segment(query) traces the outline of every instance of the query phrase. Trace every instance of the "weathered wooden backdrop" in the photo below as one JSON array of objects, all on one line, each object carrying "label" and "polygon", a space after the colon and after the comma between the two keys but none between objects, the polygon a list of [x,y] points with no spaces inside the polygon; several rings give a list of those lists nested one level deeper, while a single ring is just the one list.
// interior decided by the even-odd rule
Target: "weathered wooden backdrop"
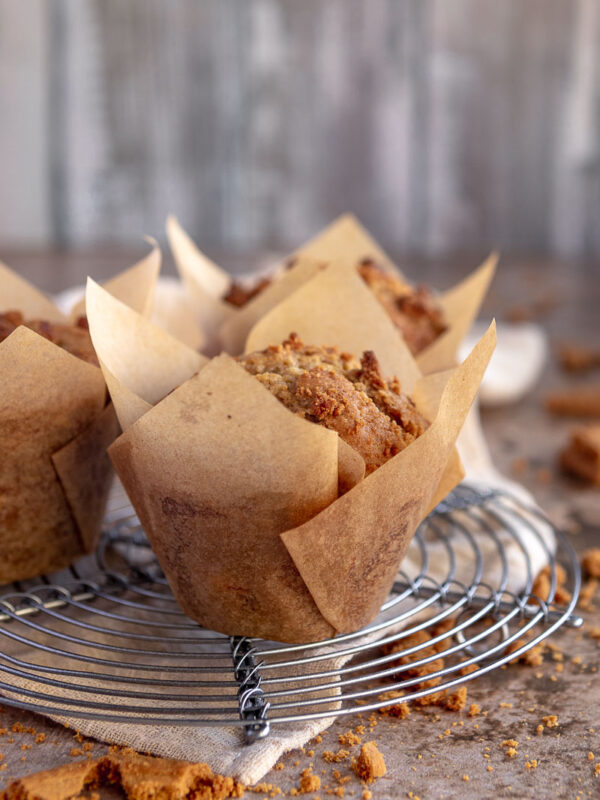
[{"label": "weathered wooden backdrop", "polygon": [[600,254],[600,0],[26,0],[0,0],[0,243],[88,244],[103,241],[137,242],[142,233],[162,234],[166,212],[173,209],[204,246],[234,250],[293,246],[343,210],[353,209],[390,249],[431,253],[496,245],[504,248],[590,256]]}]

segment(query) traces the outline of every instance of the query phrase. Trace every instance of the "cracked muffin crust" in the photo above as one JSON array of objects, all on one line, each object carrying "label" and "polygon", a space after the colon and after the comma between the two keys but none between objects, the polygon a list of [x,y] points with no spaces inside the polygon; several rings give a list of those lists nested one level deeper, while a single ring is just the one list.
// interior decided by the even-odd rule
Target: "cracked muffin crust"
[{"label": "cracked muffin crust", "polygon": [[443,312],[430,289],[422,286],[414,287],[396,275],[383,269],[370,258],[365,258],[358,267],[358,271],[394,324],[401,332],[412,354],[416,355],[436,340],[447,328]]},{"label": "cracked muffin crust", "polygon": [[364,458],[368,475],[415,440],[429,425],[428,421],[419,413],[411,399],[401,392],[400,384],[395,378],[389,381],[383,378],[377,358],[372,351],[365,351],[360,360],[333,347],[305,345],[294,332],[280,345],[269,346],[264,350],[239,357],[240,364],[254,376],[281,402],[294,413],[337,432],[340,437]]}]

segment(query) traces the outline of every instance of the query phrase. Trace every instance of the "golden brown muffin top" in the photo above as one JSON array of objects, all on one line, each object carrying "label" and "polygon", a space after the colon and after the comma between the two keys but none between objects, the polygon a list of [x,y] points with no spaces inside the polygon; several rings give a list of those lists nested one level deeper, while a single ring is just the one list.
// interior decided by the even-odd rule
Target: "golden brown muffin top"
[{"label": "golden brown muffin top", "polygon": [[401,332],[412,354],[417,355],[440,336],[447,328],[443,311],[430,290],[422,286],[414,287],[404,281],[398,276],[381,268],[371,259],[364,259],[358,267],[358,272],[372,291],[395,325]]},{"label": "golden brown muffin top", "polygon": [[[372,291],[395,325],[401,332],[413,355],[417,355],[440,336],[447,328],[443,311],[432,292],[428,288],[421,286],[415,287],[403,280],[397,275],[382,268],[372,258],[364,258],[357,267],[357,271]],[[224,301],[238,308],[242,308],[252,299],[258,295],[273,281],[269,278],[263,278],[248,287],[233,281],[228,291],[223,297]],[[290,268],[296,262],[292,257],[286,266]]]},{"label": "golden brown muffin top", "polygon": [[334,431],[364,458],[368,475],[411,443],[427,428],[429,423],[417,410],[410,398],[401,392],[400,384],[395,378],[389,381],[383,378],[377,358],[372,351],[365,351],[360,360],[333,347],[305,345],[294,332],[280,345],[269,346],[265,350],[241,356],[238,360],[247,371],[254,376],[279,400],[290,410],[308,420],[319,423]]},{"label": "golden brown muffin top", "polygon": [[37,320],[26,320],[20,311],[10,310],[0,314],[0,342],[7,338],[16,328],[22,325],[32,330],[77,357],[96,366],[100,366],[92,344],[87,325],[86,317],[80,317],[75,325]]}]

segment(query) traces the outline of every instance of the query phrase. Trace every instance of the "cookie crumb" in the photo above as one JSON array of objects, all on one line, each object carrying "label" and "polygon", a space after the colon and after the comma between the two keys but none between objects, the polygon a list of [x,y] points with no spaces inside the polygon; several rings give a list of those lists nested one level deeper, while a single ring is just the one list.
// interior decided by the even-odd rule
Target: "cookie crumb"
[{"label": "cookie crumb", "polygon": [[361,737],[355,734],[352,730],[348,730],[346,733],[342,733],[338,734],[338,738],[339,744],[346,746],[353,746],[361,743]]},{"label": "cookie crumb", "polygon": [[317,791],[321,788],[321,778],[317,775],[313,774],[311,766],[302,770],[300,783],[298,789],[299,793],[305,794]]},{"label": "cookie crumb", "polygon": [[465,708],[467,699],[467,687],[462,686],[452,693],[446,696],[443,702],[444,707],[448,710],[453,711],[460,711]]},{"label": "cookie crumb", "polygon": [[558,726],[558,717],[555,715],[547,715],[542,718],[542,721],[547,728],[553,728]]},{"label": "cookie crumb", "polygon": [[365,781],[370,782],[385,775],[387,771],[385,761],[383,756],[377,747],[376,741],[370,741],[361,746],[360,754],[353,765],[353,768],[358,777]]}]

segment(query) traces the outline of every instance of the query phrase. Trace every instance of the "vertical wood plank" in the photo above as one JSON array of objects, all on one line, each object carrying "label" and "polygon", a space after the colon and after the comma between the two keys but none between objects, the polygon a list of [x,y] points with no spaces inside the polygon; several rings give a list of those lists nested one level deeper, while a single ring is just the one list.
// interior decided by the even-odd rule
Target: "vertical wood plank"
[{"label": "vertical wood plank", "polygon": [[47,7],[43,0],[32,0],[26,3],[16,3],[11,0],[0,0],[0,240],[18,243],[31,242],[38,243],[46,241],[50,236],[50,203],[47,166],[46,135],[48,120],[45,79],[49,54],[46,47]]}]

